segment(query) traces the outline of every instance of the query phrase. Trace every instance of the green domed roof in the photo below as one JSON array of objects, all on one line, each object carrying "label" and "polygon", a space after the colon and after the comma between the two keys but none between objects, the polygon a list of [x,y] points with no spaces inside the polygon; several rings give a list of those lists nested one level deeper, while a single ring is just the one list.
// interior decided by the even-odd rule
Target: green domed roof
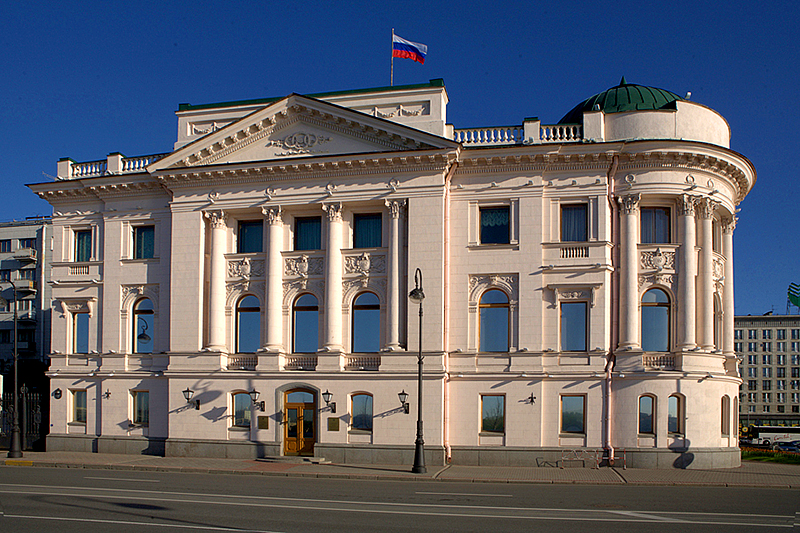
[{"label": "green domed roof", "polygon": [[595,110],[602,110],[605,114],[641,110],[675,109],[675,101],[684,99],[674,93],[661,89],[627,83],[624,76],[618,85],[591,97],[577,105],[560,120],[558,124],[581,124],[583,120],[583,112]]}]

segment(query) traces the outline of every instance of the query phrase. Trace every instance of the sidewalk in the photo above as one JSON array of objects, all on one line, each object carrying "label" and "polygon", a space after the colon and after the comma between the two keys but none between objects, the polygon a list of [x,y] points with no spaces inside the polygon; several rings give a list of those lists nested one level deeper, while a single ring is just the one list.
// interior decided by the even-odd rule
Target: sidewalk
[{"label": "sidewalk", "polygon": [[599,468],[511,467],[451,465],[443,467],[428,467],[427,474],[412,474],[409,465],[358,465],[322,464],[212,458],[167,457],[69,452],[25,452],[22,459],[0,459],[5,466],[22,466],[200,473],[384,480],[419,480],[449,482],[550,483],[620,485],[624,484],[645,485],[682,485],[785,488],[800,489],[800,465],[790,465],[754,462],[744,462],[740,468],[712,470],[645,469]]}]

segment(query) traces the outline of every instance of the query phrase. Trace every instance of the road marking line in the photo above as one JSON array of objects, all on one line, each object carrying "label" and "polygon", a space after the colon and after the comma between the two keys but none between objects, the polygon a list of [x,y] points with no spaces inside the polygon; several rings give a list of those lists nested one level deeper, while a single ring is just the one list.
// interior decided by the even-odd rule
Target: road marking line
[{"label": "road marking line", "polygon": [[434,492],[418,491],[414,494],[427,495],[435,495],[458,496],[466,496],[489,497],[513,497],[513,495],[501,494],[481,494],[461,493],[439,492]]},{"label": "road marking line", "polygon": [[67,521],[128,525],[189,529],[223,531],[233,531],[241,533],[282,533],[274,531],[241,529],[217,526],[205,526],[185,525],[170,523],[155,523],[132,521],[101,519],[75,518],[67,517],[34,516],[24,515],[14,515],[5,514],[5,518],[33,519],[40,520]]},{"label": "road marking line", "polygon": [[107,477],[96,477],[84,476],[84,479],[101,480],[120,481],[141,482],[145,482],[160,483],[160,480],[142,479],[115,478]]}]

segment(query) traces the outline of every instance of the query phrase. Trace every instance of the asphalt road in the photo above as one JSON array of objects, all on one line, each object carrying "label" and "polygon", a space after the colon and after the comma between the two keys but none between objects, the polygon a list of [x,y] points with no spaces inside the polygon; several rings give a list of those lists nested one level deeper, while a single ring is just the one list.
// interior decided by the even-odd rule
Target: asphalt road
[{"label": "asphalt road", "polygon": [[0,533],[77,532],[81,533],[190,531],[327,532],[419,531],[460,532],[570,531],[681,532],[739,531],[748,532],[800,530],[800,490],[743,488],[558,485],[346,480],[236,475],[219,475],[101,470],[3,467],[0,472]]}]

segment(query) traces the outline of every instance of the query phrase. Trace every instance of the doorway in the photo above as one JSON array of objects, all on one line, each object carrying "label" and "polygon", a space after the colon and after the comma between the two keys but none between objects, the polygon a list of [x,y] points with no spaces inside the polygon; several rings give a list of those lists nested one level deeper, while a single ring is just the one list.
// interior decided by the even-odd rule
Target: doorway
[{"label": "doorway", "polygon": [[293,389],[285,393],[284,402],[284,455],[291,456],[313,456],[316,437],[316,394],[312,391],[304,389]]}]

